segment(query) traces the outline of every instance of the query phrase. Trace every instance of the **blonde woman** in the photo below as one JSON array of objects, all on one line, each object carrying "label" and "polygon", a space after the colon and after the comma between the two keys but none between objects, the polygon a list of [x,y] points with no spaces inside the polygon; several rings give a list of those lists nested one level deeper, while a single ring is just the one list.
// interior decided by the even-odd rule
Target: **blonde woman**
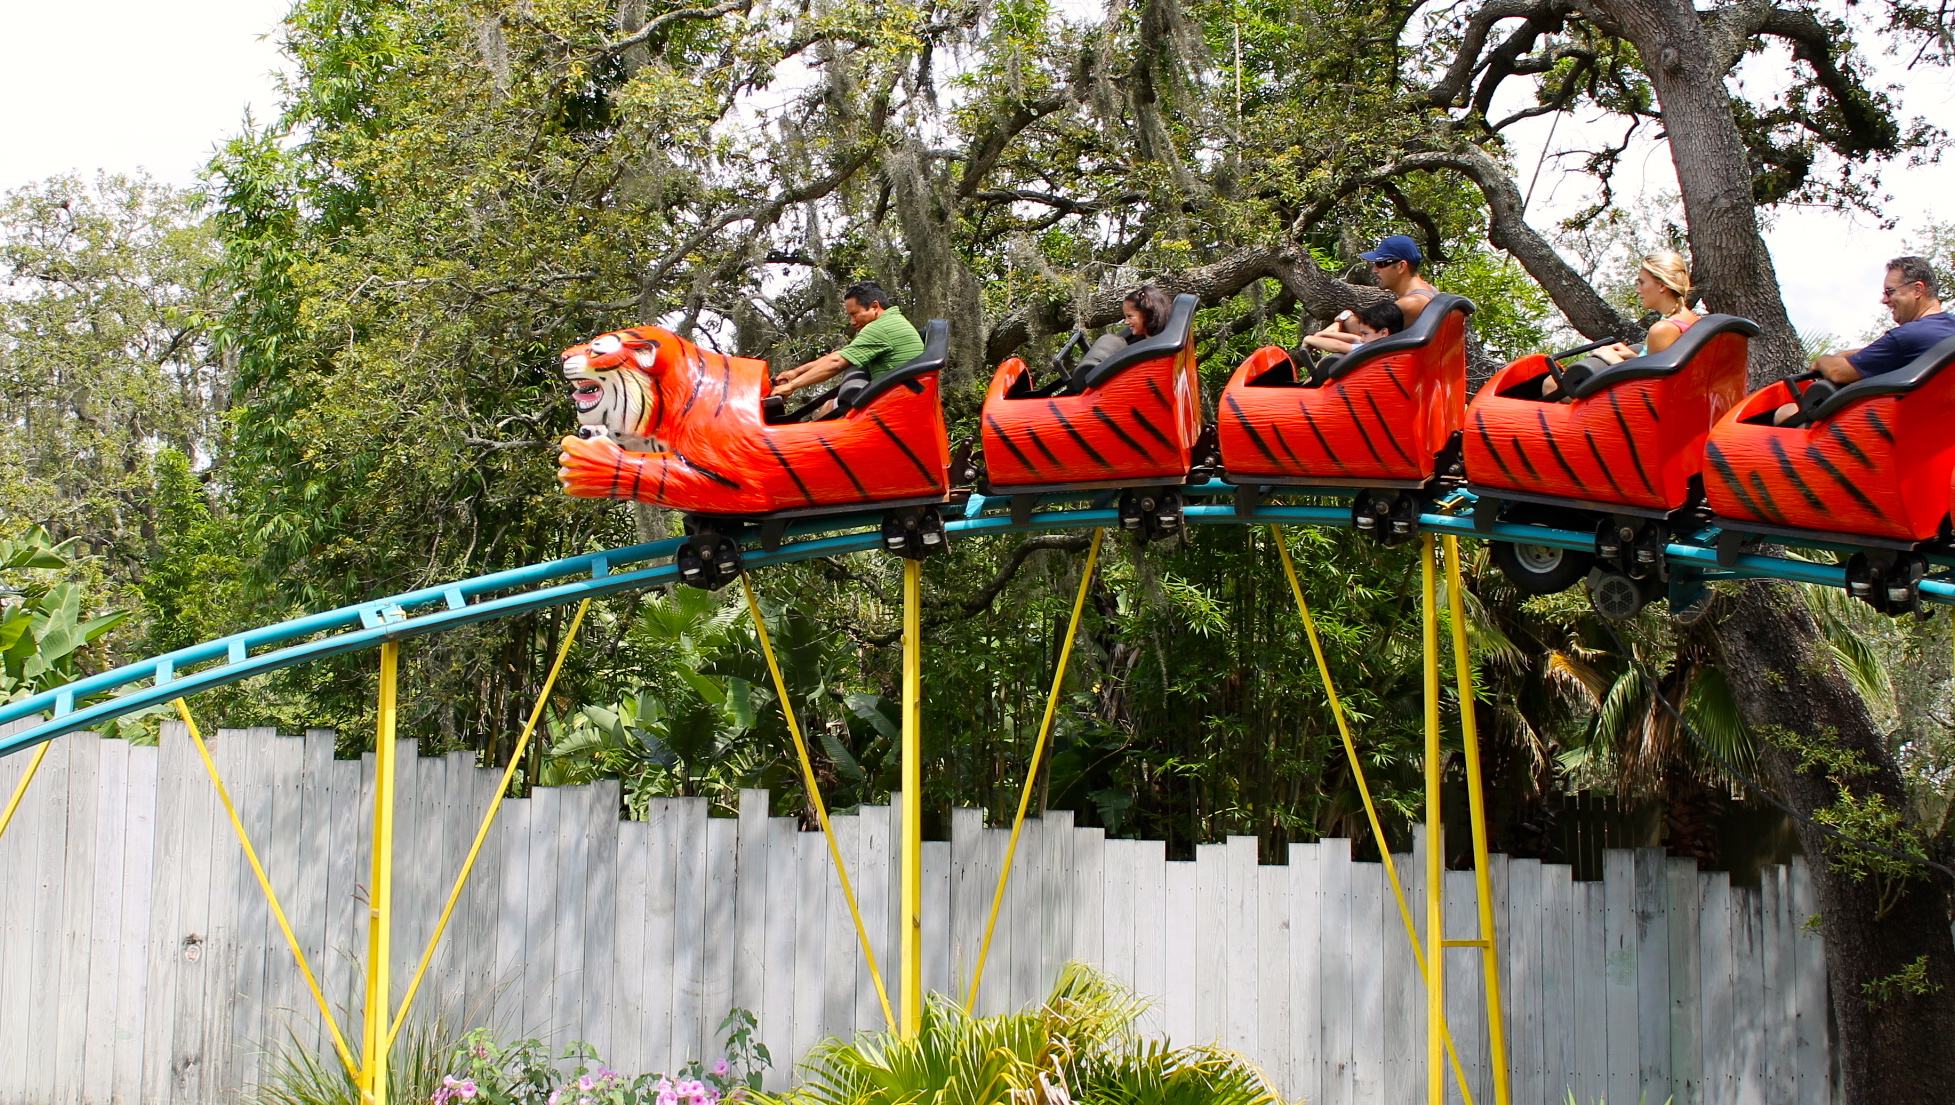
[{"label": "blonde woman", "polygon": [[[1667,349],[1701,317],[1687,307],[1691,284],[1685,260],[1678,252],[1665,250],[1646,254],[1637,270],[1635,289],[1642,307],[1658,312],[1661,317],[1648,328],[1644,353],[1657,353]],[[1624,343],[1618,342],[1598,350],[1571,368],[1584,368],[1583,378],[1604,367],[1640,355],[1636,349]],[[1542,398],[1553,398],[1558,390],[1554,380],[1550,379],[1543,383]]]}]

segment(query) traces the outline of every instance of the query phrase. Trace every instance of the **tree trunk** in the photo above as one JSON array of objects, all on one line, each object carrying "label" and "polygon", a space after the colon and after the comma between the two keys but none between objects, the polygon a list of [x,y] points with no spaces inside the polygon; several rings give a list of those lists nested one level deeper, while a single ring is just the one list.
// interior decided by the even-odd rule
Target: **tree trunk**
[{"label": "tree trunk", "polygon": [[1801,360],[1798,338],[1785,311],[1771,256],[1760,231],[1753,191],[1750,156],[1737,127],[1725,86],[1726,62],[1688,0],[1595,0],[1597,23],[1616,26],[1637,48],[1657,96],[1685,208],[1694,277],[1710,310],[1744,316],[1758,322],[1762,332],[1752,343],[1752,378],[1754,387],[1792,372]]},{"label": "tree trunk", "polygon": [[[1851,846],[1841,844],[1801,820],[1796,828],[1817,888],[1846,1100],[1850,1104],[1909,1105],[1947,1100],[1950,1072],[1955,1070],[1955,946],[1950,937],[1947,892],[1938,875],[1921,868],[1915,877],[1894,881],[1847,873],[1836,861]],[[1802,750],[1819,743],[1856,755],[1870,768],[1847,788],[1860,800],[1877,794],[1894,809],[1906,805],[1902,780],[1880,732],[1834,660],[1811,613],[1788,584],[1758,581],[1746,587],[1718,627],[1724,667],[1749,729],[1759,737],[1766,782],[1803,815],[1836,804],[1842,792],[1823,770],[1804,766]],[[1913,964],[1925,961],[1926,995],[1891,984],[1887,997],[1867,991],[1867,984],[1896,979]]]},{"label": "tree trunk", "polygon": [[[1925,872],[1891,886],[1843,868],[1839,846],[1802,821],[1798,830],[1818,888],[1846,1103],[1891,1105],[1944,1100],[1949,1072],[1955,1069],[1955,944],[1950,938],[1947,888]],[[1636,46],[1657,94],[1685,206],[1695,272],[1710,309],[1750,317],[1763,329],[1752,344],[1751,375],[1755,386],[1800,368],[1800,355],[1756,216],[1750,161],[1733,116],[1716,41],[1687,0],[1582,0],[1597,23],[1616,28]],[[1754,580],[1715,627],[1725,670],[1748,726],[1758,740],[1770,784],[1804,817],[1852,798],[1880,795],[1897,810],[1906,802],[1895,760],[1859,697],[1840,671],[1813,617],[1794,587]],[[1811,768],[1803,751],[1817,742],[1856,756],[1865,770],[1848,778]],[[1924,993],[1892,992],[1895,979],[1917,962],[1925,968]],[[1885,979],[1891,992],[1881,999],[1877,988]]]}]

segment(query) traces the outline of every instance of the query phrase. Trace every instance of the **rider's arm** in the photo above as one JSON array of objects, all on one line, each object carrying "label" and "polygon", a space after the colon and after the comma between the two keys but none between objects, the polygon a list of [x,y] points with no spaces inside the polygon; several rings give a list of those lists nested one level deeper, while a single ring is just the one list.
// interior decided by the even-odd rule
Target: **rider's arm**
[{"label": "rider's arm", "polygon": [[850,362],[838,351],[800,365],[781,374],[773,380],[773,394],[786,394],[795,390],[825,381],[840,373]]},{"label": "rider's arm", "polygon": [[1862,378],[1862,374],[1853,364],[1849,358],[1862,351],[1857,349],[1843,353],[1825,354],[1813,360],[1813,368],[1828,380],[1838,384],[1846,384],[1854,382]]}]

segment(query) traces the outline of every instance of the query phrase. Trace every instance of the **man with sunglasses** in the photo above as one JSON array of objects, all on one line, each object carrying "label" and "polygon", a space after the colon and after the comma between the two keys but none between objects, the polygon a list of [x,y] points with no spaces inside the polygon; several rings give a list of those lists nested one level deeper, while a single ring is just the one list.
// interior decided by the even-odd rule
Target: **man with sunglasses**
[{"label": "man with sunglasses", "polygon": [[1942,340],[1955,336],[1955,318],[1944,312],[1937,278],[1928,260],[1917,256],[1904,256],[1888,262],[1881,297],[1897,324],[1866,347],[1841,353],[1821,355],[1813,363],[1813,368],[1828,380],[1841,385],[1902,368]]},{"label": "man with sunglasses", "polygon": [[1430,299],[1437,294],[1437,289],[1418,274],[1423,255],[1413,238],[1403,235],[1392,235],[1384,238],[1376,249],[1360,254],[1361,258],[1370,263],[1378,284],[1393,294],[1408,326],[1415,322]]}]

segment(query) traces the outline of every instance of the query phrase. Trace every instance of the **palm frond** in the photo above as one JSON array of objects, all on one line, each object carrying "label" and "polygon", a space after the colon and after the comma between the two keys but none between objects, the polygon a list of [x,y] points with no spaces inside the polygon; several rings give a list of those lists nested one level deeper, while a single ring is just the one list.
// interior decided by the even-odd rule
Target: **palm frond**
[{"label": "palm frond", "polygon": [[[1724,672],[1713,664],[1697,668],[1686,695],[1680,712],[1697,735],[1715,754],[1742,771],[1749,773],[1755,764],[1755,747]],[[1711,764],[1706,766],[1722,774],[1722,769]]]}]

